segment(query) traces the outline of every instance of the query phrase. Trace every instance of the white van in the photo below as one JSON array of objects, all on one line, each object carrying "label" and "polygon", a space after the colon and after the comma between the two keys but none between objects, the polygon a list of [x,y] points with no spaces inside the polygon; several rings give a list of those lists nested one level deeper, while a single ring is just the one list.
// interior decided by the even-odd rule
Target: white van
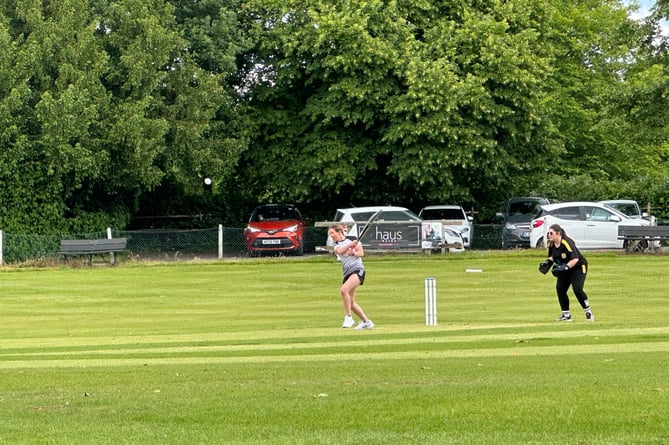
[{"label": "white van", "polygon": [[[332,222],[341,224],[345,226],[345,230],[347,234],[354,228],[355,232],[363,230],[367,222],[379,211],[383,212],[383,219],[389,221],[420,221],[420,218],[408,209],[403,207],[391,206],[369,206],[365,207],[360,207],[337,209]],[[334,245],[332,239],[328,236],[326,246],[331,249]],[[350,234],[357,237],[357,233]]]}]

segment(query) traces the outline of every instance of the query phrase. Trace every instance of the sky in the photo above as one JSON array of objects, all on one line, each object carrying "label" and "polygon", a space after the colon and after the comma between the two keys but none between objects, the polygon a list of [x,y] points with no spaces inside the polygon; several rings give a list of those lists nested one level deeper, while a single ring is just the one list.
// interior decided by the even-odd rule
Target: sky
[{"label": "sky", "polygon": [[[637,0],[636,2],[639,6],[639,10],[630,17],[635,18],[642,18],[650,14],[650,10],[655,4],[655,0]],[[661,24],[663,30],[663,34],[669,36],[669,22],[665,20],[661,22]],[[634,0],[622,0],[622,4],[630,5]]]},{"label": "sky", "polygon": [[[639,0],[638,2],[640,6],[640,10],[639,11],[640,15],[645,16],[649,14],[650,9],[654,6],[655,2],[654,0]],[[629,1],[625,3],[631,3]]]}]

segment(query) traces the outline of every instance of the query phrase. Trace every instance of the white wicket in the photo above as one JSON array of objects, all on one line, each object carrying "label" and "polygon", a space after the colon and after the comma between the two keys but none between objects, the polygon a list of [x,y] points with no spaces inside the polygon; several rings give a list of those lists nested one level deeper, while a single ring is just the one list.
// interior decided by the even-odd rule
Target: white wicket
[{"label": "white wicket", "polygon": [[437,326],[437,300],[436,279],[428,276],[425,280],[425,320],[426,326]]}]

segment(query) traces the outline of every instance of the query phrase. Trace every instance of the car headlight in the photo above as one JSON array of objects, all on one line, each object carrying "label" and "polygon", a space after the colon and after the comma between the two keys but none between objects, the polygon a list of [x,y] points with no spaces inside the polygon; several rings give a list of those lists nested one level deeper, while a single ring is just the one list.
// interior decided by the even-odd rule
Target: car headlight
[{"label": "car headlight", "polygon": [[508,223],[505,224],[505,228],[509,230],[514,230],[516,229],[516,225],[511,223],[506,222]]},{"label": "car headlight", "polygon": [[261,230],[257,228],[251,226],[247,226],[245,230],[246,232],[253,233],[260,232]]},{"label": "car headlight", "polygon": [[297,232],[300,225],[296,224],[295,225],[285,228],[284,231],[295,232]]},{"label": "car headlight", "polygon": [[443,227],[445,228],[443,228],[444,233],[448,234],[450,236],[455,237],[459,237],[460,235],[460,233],[452,229]]}]

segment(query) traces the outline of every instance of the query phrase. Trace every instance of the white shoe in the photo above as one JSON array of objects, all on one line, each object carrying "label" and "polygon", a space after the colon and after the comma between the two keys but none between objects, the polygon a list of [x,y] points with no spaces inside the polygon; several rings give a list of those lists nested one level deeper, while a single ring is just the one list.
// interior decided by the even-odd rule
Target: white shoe
[{"label": "white shoe", "polygon": [[375,325],[374,324],[371,320],[365,320],[367,321],[362,321],[357,325],[355,329],[358,330],[370,329],[374,328]]},{"label": "white shoe", "polygon": [[351,328],[355,324],[354,319],[350,316],[345,316],[344,320],[342,324],[342,328]]},{"label": "white shoe", "polygon": [[587,321],[593,322],[595,318],[593,313],[591,311],[587,311],[586,313],[585,311],[585,317]]}]

